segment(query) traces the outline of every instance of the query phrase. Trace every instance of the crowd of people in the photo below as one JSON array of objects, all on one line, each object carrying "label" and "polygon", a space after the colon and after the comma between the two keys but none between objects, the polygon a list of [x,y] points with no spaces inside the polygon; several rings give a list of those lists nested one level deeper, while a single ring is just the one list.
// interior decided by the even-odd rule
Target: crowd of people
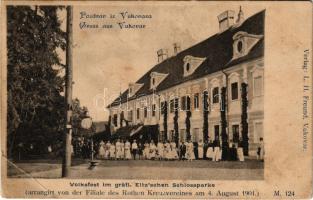
[{"label": "crowd of people", "polygon": [[[149,141],[145,141],[144,143],[134,140],[131,142],[128,140],[124,140],[118,139],[114,142],[108,141],[100,141],[97,145],[96,152],[96,156],[98,159],[119,160],[165,160],[183,160],[192,161],[196,159],[199,160],[203,159],[207,160],[218,161],[222,160],[222,150],[221,145],[219,140],[209,141],[203,142],[201,139],[197,142],[192,142],[190,139],[186,142],[181,142],[177,145],[175,142],[166,140],[165,142],[159,141],[156,144],[153,140]],[[227,160],[234,161],[244,161],[243,149],[241,145],[237,143],[229,142],[229,147],[227,150]],[[263,139],[260,139],[260,145],[257,151],[258,155],[258,159],[262,160],[264,153]]]}]

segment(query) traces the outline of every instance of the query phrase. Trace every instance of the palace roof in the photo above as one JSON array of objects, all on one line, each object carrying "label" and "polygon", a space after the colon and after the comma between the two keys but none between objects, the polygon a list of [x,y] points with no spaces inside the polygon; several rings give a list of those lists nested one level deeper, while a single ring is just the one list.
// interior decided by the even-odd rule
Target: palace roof
[{"label": "palace roof", "polygon": [[[161,91],[191,80],[197,79],[209,74],[231,67],[238,64],[259,58],[264,57],[264,37],[258,41],[248,54],[242,57],[232,60],[233,52],[233,37],[237,32],[241,31],[256,35],[264,35],[264,27],[265,9],[264,11],[259,12],[248,18],[238,27],[234,26],[221,33],[218,33],[199,43],[178,53],[177,55],[170,57],[157,64],[141,77],[136,83],[144,84],[136,93],[133,97],[128,98],[128,89],[125,91],[111,104],[107,107],[118,105],[127,101],[135,99],[139,97],[148,95],[154,93],[150,88],[150,76],[151,72],[157,72],[167,74],[169,75],[156,87],[155,92]],[[183,67],[184,63],[183,58],[188,55],[195,57],[206,58],[199,67],[195,70],[193,74],[184,77]]]}]

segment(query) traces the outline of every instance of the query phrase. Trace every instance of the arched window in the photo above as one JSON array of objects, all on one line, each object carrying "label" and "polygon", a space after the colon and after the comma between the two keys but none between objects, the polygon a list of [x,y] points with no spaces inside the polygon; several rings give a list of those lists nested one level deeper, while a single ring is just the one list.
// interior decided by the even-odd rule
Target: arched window
[{"label": "arched window", "polygon": [[220,88],[217,87],[213,88],[212,94],[213,102],[214,103],[219,103],[219,89]]},{"label": "arched window", "polygon": [[242,52],[243,48],[243,42],[242,41],[238,41],[237,46],[237,50],[240,54]]}]

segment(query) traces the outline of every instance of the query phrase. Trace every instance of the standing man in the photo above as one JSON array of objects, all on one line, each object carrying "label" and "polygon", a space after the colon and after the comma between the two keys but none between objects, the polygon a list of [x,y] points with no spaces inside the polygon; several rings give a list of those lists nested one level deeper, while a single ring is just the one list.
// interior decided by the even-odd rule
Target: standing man
[{"label": "standing man", "polygon": [[185,142],[181,142],[183,143],[180,145],[180,150],[179,159],[181,160],[185,160],[186,158],[186,147]]},{"label": "standing man", "polygon": [[142,142],[140,141],[139,140],[138,146],[138,150],[139,160],[142,160],[143,158],[144,146]]},{"label": "standing man", "polygon": [[136,141],[136,139],[134,139],[131,147],[132,151],[133,159],[136,160],[136,156],[138,153],[138,145]]}]

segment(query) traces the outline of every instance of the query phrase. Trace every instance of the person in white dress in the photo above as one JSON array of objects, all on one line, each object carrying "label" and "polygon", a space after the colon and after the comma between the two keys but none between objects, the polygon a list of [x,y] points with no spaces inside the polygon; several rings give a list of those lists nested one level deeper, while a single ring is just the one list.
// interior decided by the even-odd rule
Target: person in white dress
[{"label": "person in white dress", "polygon": [[176,146],[177,146],[175,142],[173,140],[170,144],[170,155],[171,159],[175,160],[178,159],[178,155]]},{"label": "person in white dress", "polygon": [[104,157],[105,159],[109,159],[110,152],[110,148],[111,144],[110,141],[108,141],[105,146],[105,156]]},{"label": "person in white dress", "polygon": [[214,152],[213,161],[219,161],[221,158],[221,153],[222,155],[220,148],[220,144],[219,140],[216,140],[214,143]]},{"label": "person in white dress", "polygon": [[155,144],[153,140],[151,140],[149,147],[150,148],[149,151],[149,159],[153,159],[151,160],[155,159],[156,155],[156,149],[157,149]]},{"label": "person in white dress", "polygon": [[240,161],[244,161],[243,149],[242,145],[242,141],[240,138],[237,150],[237,156],[239,160]]},{"label": "person in white dress", "polygon": [[195,159],[194,148],[194,147],[193,143],[189,140],[187,143],[186,147],[187,151],[186,155],[187,153],[187,156],[186,156],[189,162],[190,161],[191,161]]},{"label": "person in white dress", "polygon": [[116,147],[112,141],[112,144],[110,146],[110,151],[109,149],[110,153],[110,160],[112,160],[116,159],[116,154],[115,156],[116,152]]},{"label": "person in white dress", "polygon": [[125,144],[123,140],[121,140],[121,143],[120,148],[121,146],[120,158],[123,160],[125,157]]},{"label": "person in white dress", "polygon": [[167,140],[164,144],[164,157],[167,161],[168,160],[171,158],[170,151],[170,145],[168,141]]},{"label": "person in white dress", "polygon": [[150,157],[149,158],[150,150],[149,145],[147,141],[146,141],[144,145],[143,156],[144,159],[149,159]]},{"label": "person in white dress", "polygon": [[99,147],[98,154],[100,159],[103,159],[105,155],[105,144],[102,140],[99,145]]},{"label": "person in white dress", "polygon": [[160,140],[157,145],[157,156],[158,154],[157,158],[160,160],[162,160],[164,157],[164,145]]},{"label": "person in white dress", "polygon": [[200,139],[198,143],[198,159],[203,159],[204,154],[203,151],[204,144],[202,140]]},{"label": "person in white dress", "polygon": [[131,145],[129,141],[127,140],[126,139],[125,146],[125,158],[126,160],[130,160],[132,158],[131,153]]},{"label": "person in white dress", "polygon": [[121,159],[121,144],[119,138],[115,144],[115,147],[116,151],[115,149],[116,159],[119,160]]},{"label": "person in white dress", "polygon": [[206,151],[206,156],[209,160],[213,160],[214,156],[214,153],[212,140],[210,140],[208,146],[207,153]]}]

